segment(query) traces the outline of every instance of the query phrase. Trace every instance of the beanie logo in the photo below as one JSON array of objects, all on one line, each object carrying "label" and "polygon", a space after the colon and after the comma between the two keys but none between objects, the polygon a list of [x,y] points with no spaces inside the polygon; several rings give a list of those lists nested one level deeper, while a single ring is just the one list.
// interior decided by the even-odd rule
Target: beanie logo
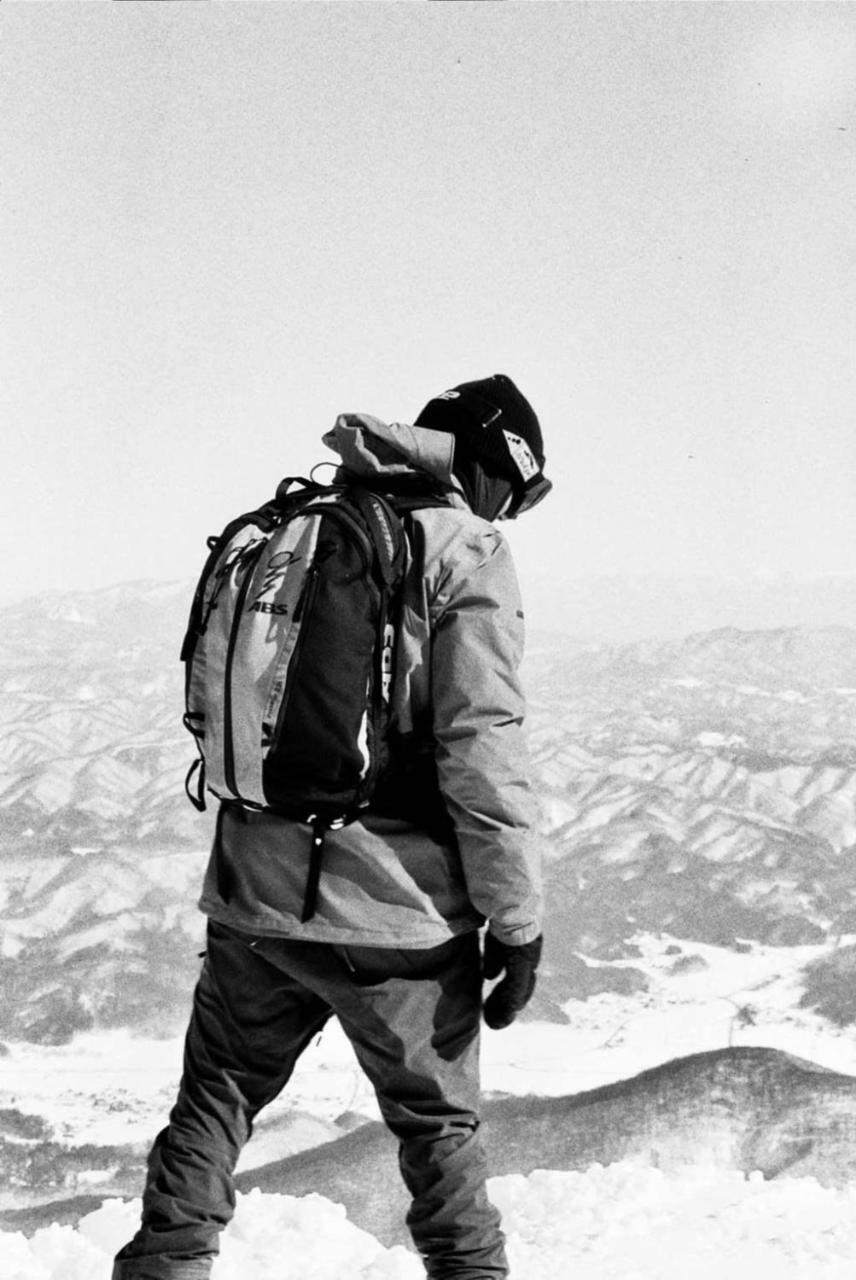
[{"label": "beanie logo", "polygon": [[460,398],[461,393],[456,390],[448,390],[435,397],[439,400],[452,400]]},{"label": "beanie logo", "polygon": [[503,433],[511,457],[517,467],[524,483],[536,476],[540,469],[528,445],[521,437],[503,429]]}]

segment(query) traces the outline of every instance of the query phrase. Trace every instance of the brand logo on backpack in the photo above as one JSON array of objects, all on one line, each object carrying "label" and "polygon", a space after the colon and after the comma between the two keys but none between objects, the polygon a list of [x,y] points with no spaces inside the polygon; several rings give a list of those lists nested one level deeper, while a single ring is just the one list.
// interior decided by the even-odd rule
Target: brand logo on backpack
[{"label": "brand logo on backpack", "polygon": [[384,627],[381,655],[381,696],[384,703],[389,703],[390,699],[393,664],[393,653],[395,637],[395,630],[391,623],[386,623]]},{"label": "brand logo on backpack", "polygon": [[298,563],[301,557],[295,554],[293,550],[286,550],[275,554],[270,558],[262,585],[252,602],[248,607],[247,612],[259,612],[267,614],[284,615],[288,613],[288,609],[286,605],[269,602],[261,602],[263,597],[275,591],[285,577],[287,571],[291,565]]},{"label": "brand logo on backpack", "polygon": [[287,605],[273,602],[263,601],[256,601],[248,607],[247,612],[254,612],[282,616],[287,615],[289,611]]}]

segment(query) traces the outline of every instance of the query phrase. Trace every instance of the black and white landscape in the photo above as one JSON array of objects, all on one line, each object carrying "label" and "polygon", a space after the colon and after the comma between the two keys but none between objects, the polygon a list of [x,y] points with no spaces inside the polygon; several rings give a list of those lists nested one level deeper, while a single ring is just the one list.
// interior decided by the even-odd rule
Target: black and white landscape
[{"label": "black and white landscape", "polygon": [[[856,873],[856,613],[852,625],[723,626],[689,634],[631,640],[532,629],[526,662],[530,739],[549,847],[545,965],[534,1002],[514,1029],[484,1037],[484,1083],[501,1107],[503,1095],[569,1096],[694,1053],[756,1044],[856,1075]],[[180,1040],[204,934],[196,900],[212,819],[195,813],[183,794],[183,778],[194,749],[180,722],[182,691],[178,654],[188,602],[188,584],[134,583],[108,590],[28,601],[2,610],[0,825],[2,917],[0,1039],[2,1202],[8,1213],[73,1196],[137,1195],[146,1144],[166,1115],[179,1070]],[[288,1095],[272,1108],[243,1159],[245,1171],[342,1136],[377,1116],[374,1102],[334,1027],[308,1053]]]}]

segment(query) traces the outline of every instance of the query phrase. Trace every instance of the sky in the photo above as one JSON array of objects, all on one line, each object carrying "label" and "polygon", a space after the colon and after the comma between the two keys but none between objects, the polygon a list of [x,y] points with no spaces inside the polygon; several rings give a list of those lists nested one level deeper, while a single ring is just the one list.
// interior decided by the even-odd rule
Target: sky
[{"label": "sky", "polygon": [[523,389],[542,421],[554,494],[509,531],[523,581],[545,572],[556,584],[593,575],[652,574],[747,578],[852,574],[856,537],[856,6],[848,4],[451,2],[146,4],[10,3],[0,13],[2,332],[0,378],[3,555],[0,602],[57,588],[90,589],[129,579],[191,577],[201,566],[206,536],[271,495],[278,480],[332,456],[319,439],[342,410],[410,422],[427,399],[457,382],[504,371]]}]

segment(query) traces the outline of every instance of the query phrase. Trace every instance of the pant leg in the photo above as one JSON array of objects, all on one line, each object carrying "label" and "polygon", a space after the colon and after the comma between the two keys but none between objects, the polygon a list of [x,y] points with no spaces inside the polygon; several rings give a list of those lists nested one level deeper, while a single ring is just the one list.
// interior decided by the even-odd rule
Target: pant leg
[{"label": "pant leg", "polygon": [[235,1212],[233,1170],[259,1110],[279,1094],[291,1075],[299,1055],[329,1017],[330,1009],[323,999],[259,955],[246,938],[214,923],[209,925],[207,957],[197,986],[185,1046],[184,1069],[177,1100],[166,1127],[158,1136],[149,1157],[141,1226],[134,1239],[117,1254],[112,1280],[206,1280],[219,1247],[219,1234]]},{"label": "pant leg", "polygon": [[[499,1280],[509,1274],[498,1213],[486,1193],[487,1162],[478,1133],[480,1097],[479,1048],[481,1006],[481,976],[477,933],[472,933],[429,950],[390,951],[373,948],[340,948],[353,969],[351,989],[345,998],[328,995],[363,1068],[375,1088],[384,1120],[399,1141],[401,1174],[413,1199],[407,1223],[431,1280]],[[378,1020],[386,1027],[382,1037],[377,1034]]]}]

